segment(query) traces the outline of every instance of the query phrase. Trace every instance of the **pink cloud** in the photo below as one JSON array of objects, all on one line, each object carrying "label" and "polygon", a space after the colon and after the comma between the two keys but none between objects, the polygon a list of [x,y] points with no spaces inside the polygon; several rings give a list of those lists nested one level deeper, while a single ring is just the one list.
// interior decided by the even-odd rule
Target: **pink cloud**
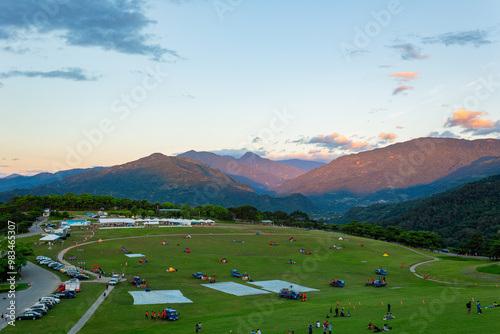
[{"label": "pink cloud", "polygon": [[389,140],[389,141],[393,142],[396,137],[397,137],[396,134],[392,133],[385,133],[383,132],[379,134],[378,137],[383,140]]},{"label": "pink cloud", "polygon": [[304,160],[315,161],[328,162],[338,157],[338,154],[330,153],[325,150],[311,150],[307,153],[303,152],[284,154],[281,155],[277,154],[269,154],[265,156],[265,158],[277,161],[283,160],[294,159],[299,159]]},{"label": "pink cloud", "polygon": [[318,144],[322,146],[333,148],[351,149],[355,149],[366,148],[370,147],[369,143],[365,141],[354,141],[344,136],[337,133],[333,133],[329,135],[319,135],[308,140],[307,143],[312,144]]},{"label": "pink cloud", "polygon": [[403,86],[405,85],[397,87],[393,90],[393,94],[391,95],[395,95],[406,91],[411,89],[415,89],[414,88],[413,86]]},{"label": "pink cloud", "polygon": [[479,117],[488,115],[488,113],[483,111],[470,111],[464,108],[460,108],[454,112],[452,117],[447,119],[445,126],[449,127],[460,126],[464,127],[466,131],[474,131],[484,129],[491,129],[490,133],[491,132],[497,132],[500,127],[500,122],[481,118]]},{"label": "pink cloud", "polygon": [[408,81],[418,79],[418,74],[421,72],[400,72],[396,73],[390,74],[387,76],[392,77],[393,77],[400,81]]}]

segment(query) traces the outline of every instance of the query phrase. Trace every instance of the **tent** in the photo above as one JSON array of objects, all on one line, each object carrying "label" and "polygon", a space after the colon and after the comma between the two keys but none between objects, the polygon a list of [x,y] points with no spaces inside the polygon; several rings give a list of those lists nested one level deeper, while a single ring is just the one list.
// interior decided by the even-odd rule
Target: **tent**
[{"label": "tent", "polygon": [[101,239],[99,239],[98,242],[103,242],[103,240]]},{"label": "tent", "polygon": [[385,252],[383,256],[385,257],[388,257],[388,254],[386,253]]},{"label": "tent", "polygon": [[59,236],[54,234],[50,234],[52,235],[47,235],[39,239],[41,241],[54,241],[59,239]]},{"label": "tent", "polygon": [[342,236],[341,238],[340,236],[338,240],[343,240]]}]

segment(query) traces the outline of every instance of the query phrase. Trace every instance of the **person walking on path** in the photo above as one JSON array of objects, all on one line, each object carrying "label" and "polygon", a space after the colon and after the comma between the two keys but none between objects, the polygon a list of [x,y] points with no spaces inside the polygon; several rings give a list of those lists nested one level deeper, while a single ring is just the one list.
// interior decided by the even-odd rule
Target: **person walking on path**
[{"label": "person walking on path", "polygon": [[386,312],[390,313],[391,311],[390,312],[391,306],[390,302],[389,304],[388,302],[387,307],[388,311]]},{"label": "person walking on path", "polygon": [[482,313],[481,309],[481,305],[479,300],[476,305],[477,307],[477,313],[478,315]]},{"label": "person walking on path", "polygon": [[467,314],[470,314],[471,310],[471,301],[470,301],[466,304],[467,310]]},{"label": "person walking on path", "polygon": [[109,285],[107,283],[106,286],[106,290],[108,290]]}]

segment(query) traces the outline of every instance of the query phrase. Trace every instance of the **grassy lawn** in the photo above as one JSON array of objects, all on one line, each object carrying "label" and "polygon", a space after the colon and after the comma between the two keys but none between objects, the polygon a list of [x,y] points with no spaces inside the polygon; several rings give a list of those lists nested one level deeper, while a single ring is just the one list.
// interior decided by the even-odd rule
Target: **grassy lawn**
[{"label": "grassy lawn", "polygon": [[435,279],[450,282],[466,282],[471,284],[478,283],[485,283],[491,285],[491,281],[499,281],[498,277],[491,279],[491,275],[480,273],[476,271],[476,266],[494,262],[492,260],[488,260],[473,258],[468,258],[443,255],[435,256],[440,259],[440,261],[422,264],[416,270],[419,274],[437,278]]},{"label": "grassy lawn", "polygon": [[[28,283],[18,283],[20,284],[15,284],[15,291],[20,291],[28,288]],[[10,284],[1,284],[0,287],[0,293],[1,293],[5,292],[10,291]]]},{"label": "grassy lawn", "polygon": [[497,263],[486,266],[481,266],[476,268],[476,269],[478,272],[491,274],[500,275],[500,265]]},{"label": "grassy lawn", "polygon": [[[145,320],[145,311],[161,311],[166,305],[133,305],[133,297],[127,292],[139,290],[134,286],[125,282],[119,284],[79,333],[155,333],[167,331],[173,333],[193,333],[195,324],[202,321],[204,333],[250,333],[252,329],[260,328],[263,333],[284,333],[288,330],[306,334],[308,324],[318,321],[324,322],[331,307],[343,307],[353,315],[349,318],[332,318],[335,333],[355,333],[366,332],[366,325],[370,322],[382,326],[382,317],[387,311],[387,303],[391,303],[395,319],[388,321],[394,333],[464,333],[480,327],[482,331],[496,331],[499,309],[486,309],[481,318],[474,315],[466,316],[465,303],[471,299],[480,300],[485,306],[493,303],[497,289],[489,286],[470,286],[471,278],[460,274],[464,269],[489,262],[484,260],[472,259],[459,260],[453,257],[443,256],[441,261],[419,266],[419,272],[441,280],[457,281],[461,283],[452,286],[416,278],[408,269],[410,264],[426,258],[394,244],[348,236],[341,242],[338,234],[267,226],[219,224],[217,228],[198,227],[188,228],[165,228],[98,230],[93,240],[102,238],[104,242],[79,246],[83,251],[71,252],[79,260],[91,264],[98,264],[108,273],[114,271],[125,274],[128,282],[135,275],[147,279],[152,290],[179,290],[194,303],[170,305],[180,313],[180,319],[175,322]],[[199,271],[217,275],[217,282],[234,282],[247,285],[245,281],[230,276],[231,269],[248,272],[253,280],[281,280],[321,290],[307,293],[307,302],[281,299],[274,293],[238,297],[203,287],[203,281],[192,278],[192,273]],[[388,270],[387,288],[364,287],[367,279],[376,278],[375,270],[381,266]],[[129,251],[146,255],[148,263],[139,264],[137,258],[127,258],[121,250],[122,244]],[[333,288],[327,283],[334,278],[343,279],[346,283],[345,288]],[[78,320],[78,314],[66,314],[63,323]],[[23,322],[34,327],[24,327],[26,332],[36,332],[36,322]],[[299,253],[300,248],[313,251],[312,256]],[[166,273],[168,266],[176,267],[178,272]],[[219,257],[226,257],[229,262],[224,264],[218,262]],[[270,241],[277,241],[280,246],[269,246]],[[285,264],[291,258],[295,261],[295,265]],[[290,236],[294,236],[298,241],[289,242]],[[193,253],[182,252],[188,246]],[[193,239],[182,238],[189,233]],[[96,291],[94,301],[102,291]],[[169,245],[162,245],[160,241],[167,241]],[[406,264],[405,269],[401,268],[402,261]],[[83,238],[76,233],[75,238]]]}]

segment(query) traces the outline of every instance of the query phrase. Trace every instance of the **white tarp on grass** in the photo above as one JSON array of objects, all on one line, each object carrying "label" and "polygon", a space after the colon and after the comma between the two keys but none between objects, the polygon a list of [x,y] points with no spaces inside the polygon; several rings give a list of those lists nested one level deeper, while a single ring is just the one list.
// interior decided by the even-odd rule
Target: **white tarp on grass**
[{"label": "white tarp on grass", "polygon": [[223,292],[237,296],[241,296],[261,294],[265,294],[270,292],[253,288],[240,284],[232,282],[222,282],[220,283],[216,283],[202,284],[203,286]]},{"label": "white tarp on grass", "polygon": [[145,257],[145,255],[141,254],[125,254],[125,256],[130,257]]},{"label": "white tarp on grass", "polygon": [[148,292],[144,291],[128,291],[134,299],[134,305],[160,304],[187,303],[193,303],[189,298],[184,297],[180,290],[152,290]]},{"label": "white tarp on grass", "polygon": [[298,292],[320,291],[318,289],[310,288],[302,286],[292,283],[284,281],[278,280],[269,280],[267,281],[263,281],[249,282],[247,283],[252,284],[257,286],[265,290],[277,293],[282,289],[285,288],[290,288],[292,285],[292,289]]}]

